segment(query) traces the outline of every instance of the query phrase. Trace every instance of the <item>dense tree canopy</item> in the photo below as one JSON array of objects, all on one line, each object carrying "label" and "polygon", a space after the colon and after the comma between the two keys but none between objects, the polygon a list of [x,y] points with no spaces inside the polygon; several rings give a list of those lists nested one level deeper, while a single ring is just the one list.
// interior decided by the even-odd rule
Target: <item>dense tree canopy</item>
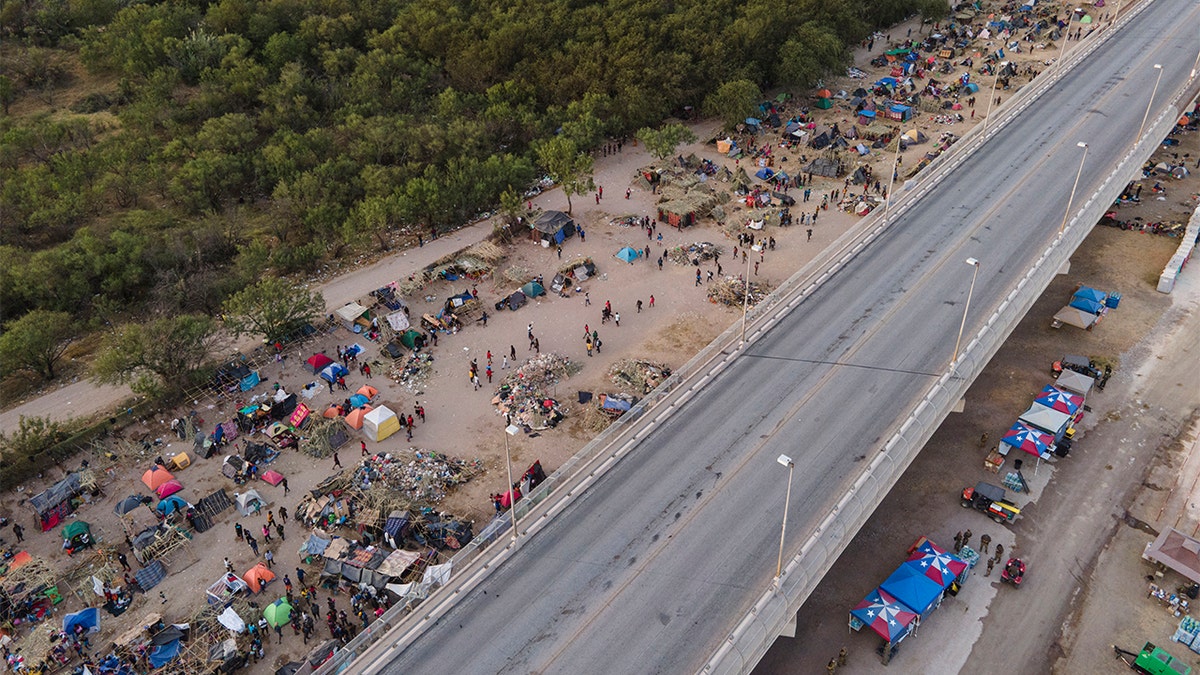
[{"label": "dense tree canopy", "polygon": [[[581,177],[573,187],[584,188],[591,168],[579,159],[607,137],[657,125],[684,105],[701,106],[731,122],[757,103],[765,86],[808,86],[845,59],[844,46],[923,7],[936,12],[936,0],[776,0],[588,3],[479,0],[192,0],[127,3],[116,0],[0,0],[0,105],[15,112],[0,119],[0,250],[0,322],[6,323],[36,309],[82,313],[85,324],[103,307],[130,317],[146,308],[168,313],[217,312],[226,298],[262,275],[295,273],[354,246],[387,246],[398,227],[411,232],[444,229],[496,205],[504,191],[522,192],[541,171]],[[65,90],[79,79],[82,65],[88,86]]]}]

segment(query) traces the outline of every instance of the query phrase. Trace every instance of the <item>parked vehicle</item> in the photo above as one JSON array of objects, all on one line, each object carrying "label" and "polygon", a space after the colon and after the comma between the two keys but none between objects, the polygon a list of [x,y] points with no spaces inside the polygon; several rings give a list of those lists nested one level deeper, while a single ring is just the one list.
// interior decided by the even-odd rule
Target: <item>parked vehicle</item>
[{"label": "parked vehicle", "polygon": [[1026,569],[1025,563],[1020,558],[1010,558],[1001,572],[1001,580],[1019,587],[1023,580]]},{"label": "parked vehicle", "polygon": [[985,482],[979,482],[973,487],[964,488],[961,495],[961,505],[965,508],[973,508],[984,513],[998,523],[1013,523],[1021,511],[1013,503],[1007,500],[1004,488]]}]

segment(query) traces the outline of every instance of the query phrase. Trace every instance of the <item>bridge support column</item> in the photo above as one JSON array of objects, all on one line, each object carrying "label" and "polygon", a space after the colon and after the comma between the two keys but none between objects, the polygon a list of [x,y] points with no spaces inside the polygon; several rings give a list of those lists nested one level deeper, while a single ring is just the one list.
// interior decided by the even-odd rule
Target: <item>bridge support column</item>
[{"label": "bridge support column", "polygon": [[956,402],[950,412],[961,413],[965,411],[965,397],[961,398]]},{"label": "bridge support column", "polygon": [[788,622],[783,625],[780,632],[780,637],[794,638],[796,636],[797,628],[797,614],[792,614]]}]

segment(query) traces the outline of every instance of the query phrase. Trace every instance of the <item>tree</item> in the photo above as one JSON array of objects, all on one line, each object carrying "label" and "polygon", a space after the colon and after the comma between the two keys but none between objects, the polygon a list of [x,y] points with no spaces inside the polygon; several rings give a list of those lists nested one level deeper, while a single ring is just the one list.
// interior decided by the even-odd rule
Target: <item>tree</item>
[{"label": "tree", "polygon": [[6,474],[11,462],[36,456],[48,448],[65,440],[69,435],[65,425],[44,417],[27,417],[23,415],[19,417],[18,428],[10,435],[0,431],[0,456],[3,460],[5,470],[0,472]]},{"label": "tree", "polygon": [[152,396],[198,384],[204,375],[203,369],[224,343],[218,333],[218,323],[207,315],[184,315],[157,319],[145,324],[127,324],[120,327],[107,337],[92,365],[92,379],[101,383],[129,384],[136,393]]},{"label": "tree", "polygon": [[289,281],[275,277],[268,277],[232,296],[225,302],[226,324],[238,335],[259,335],[267,342],[273,342],[302,327],[324,312],[326,303],[320,292],[299,288]]},{"label": "tree", "polygon": [[831,30],[815,22],[810,22],[803,25],[794,37],[786,41],[780,50],[777,62],[779,75],[786,82],[804,87],[813,86],[824,74],[837,70],[843,63],[846,51],[839,37]]},{"label": "tree", "polygon": [[554,181],[562,187],[564,193],[567,197],[568,215],[572,209],[571,195],[584,195],[594,187],[592,176],[594,160],[589,154],[580,151],[574,142],[563,136],[556,136],[548,140],[538,143],[534,149],[539,162]]},{"label": "tree", "polygon": [[674,155],[676,149],[680,144],[695,142],[698,137],[688,128],[679,123],[666,124],[657,130],[645,127],[636,132],[636,137],[646,148],[649,152],[661,161],[665,161]]},{"label": "tree", "polygon": [[76,327],[70,313],[36,309],[7,324],[4,333],[0,337],[0,367],[6,372],[23,368],[32,370],[47,380],[54,380],[56,364],[76,337]]},{"label": "tree", "polygon": [[949,13],[950,7],[946,0],[915,0],[915,10],[920,13],[925,20],[936,22],[946,17]]},{"label": "tree", "polygon": [[743,79],[738,79],[724,83],[705,99],[703,106],[705,114],[720,118],[727,128],[732,128],[741,123],[748,117],[754,114],[762,97],[759,87],[751,81]]}]

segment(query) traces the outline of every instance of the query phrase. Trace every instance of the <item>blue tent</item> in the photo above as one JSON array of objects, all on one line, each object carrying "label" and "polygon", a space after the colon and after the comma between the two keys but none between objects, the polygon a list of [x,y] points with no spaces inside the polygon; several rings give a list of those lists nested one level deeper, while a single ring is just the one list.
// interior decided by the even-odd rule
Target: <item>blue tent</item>
[{"label": "blue tent", "polygon": [[1103,303],[1088,299],[1083,297],[1076,296],[1072,298],[1069,306],[1089,313],[1099,315],[1104,309]]},{"label": "blue tent", "polygon": [[344,376],[350,373],[344,366],[334,363],[324,368],[320,373],[320,377],[328,382],[335,382],[339,376]]},{"label": "blue tent", "polygon": [[1087,286],[1082,286],[1074,293],[1073,297],[1087,299],[1099,303],[1104,303],[1108,297],[1108,294]]},{"label": "blue tent", "polygon": [[169,642],[153,649],[149,653],[149,660],[151,665],[155,668],[159,668],[169,663],[179,656],[181,649],[181,639],[177,638]]},{"label": "blue tent", "polygon": [[616,255],[616,257],[626,262],[631,263],[639,257],[641,256],[641,252],[630,247],[626,246],[619,251]]},{"label": "blue tent", "polygon": [[176,495],[171,495],[165,499],[161,500],[156,507],[156,511],[165,516],[170,515],[178,510],[186,510],[187,506],[186,501]]},{"label": "blue tent", "polygon": [[244,392],[253,388],[259,384],[261,380],[258,372],[254,371],[240,381],[239,386],[240,390]]},{"label": "blue tent", "polygon": [[369,400],[366,396],[359,394],[355,394],[350,397],[350,403],[352,408],[360,408],[368,404]]},{"label": "blue tent", "polygon": [[774,171],[767,167],[763,167],[755,174],[757,178],[764,180],[770,180],[774,175]]},{"label": "blue tent", "polygon": [[99,632],[100,628],[100,617],[98,608],[90,607],[77,612],[65,615],[63,619],[63,631],[69,635],[72,635],[76,625],[83,626],[87,632],[92,633]]},{"label": "blue tent", "polygon": [[965,85],[964,89],[969,93],[975,93],[979,91],[979,87],[975,82],[970,82]]},{"label": "blue tent", "polygon": [[942,586],[924,574],[921,569],[911,565],[903,564],[881,584],[879,588],[889,593],[902,603],[923,616],[933,608],[940,599],[944,590]]}]

